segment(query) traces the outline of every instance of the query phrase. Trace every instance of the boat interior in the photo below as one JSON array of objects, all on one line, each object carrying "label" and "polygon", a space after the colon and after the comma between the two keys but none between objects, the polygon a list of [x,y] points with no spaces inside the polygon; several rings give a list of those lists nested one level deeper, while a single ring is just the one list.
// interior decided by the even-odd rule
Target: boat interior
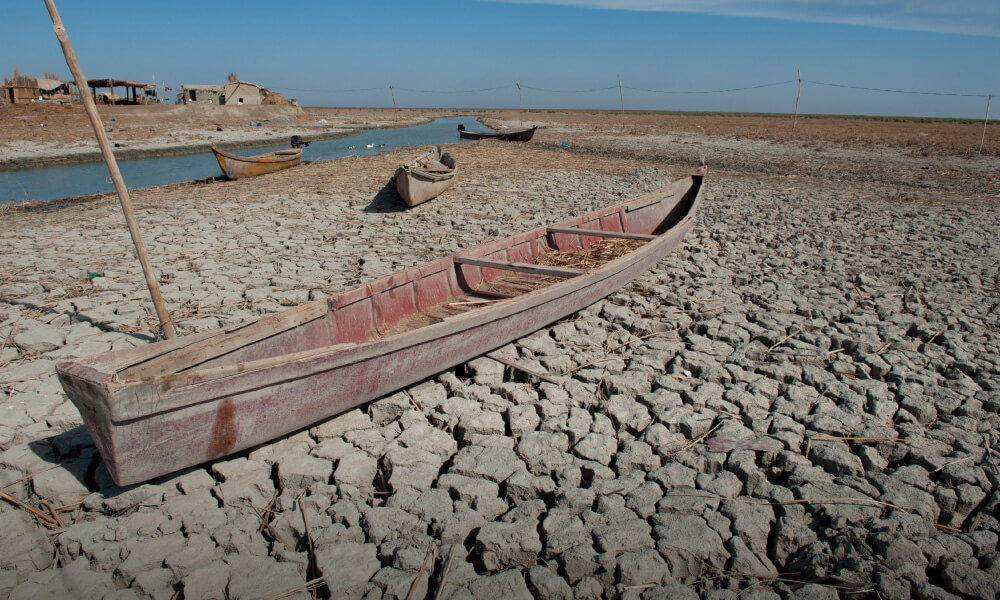
[{"label": "boat interior", "polygon": [[224,373],[253,370],[292,360],[303,359],[394,336],[491,307],[580,276],[600,266],[601,260],[582,266],[559,266],[573,261],[550,259],[601,250],[606,259],[608,253],[594,244],[617,245],[609,261],[637,251],[687,218],[700,191],[701,175],[672,184],[637,199],[486,244],[384,277],[335,295],[227,329],[188,336],[112,355],[108,363],[90,365],[126,380],[183,376],[211,369]]}]

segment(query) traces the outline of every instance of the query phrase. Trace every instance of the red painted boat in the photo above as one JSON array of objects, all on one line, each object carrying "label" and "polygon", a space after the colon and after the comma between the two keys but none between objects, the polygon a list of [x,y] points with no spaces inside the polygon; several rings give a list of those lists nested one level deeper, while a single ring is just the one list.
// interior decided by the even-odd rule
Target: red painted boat
[{"label": "red painted boat", "polygon": [[[416,382],[517,339],[589,305],[625,285],[675,248],[690,228],[701,196],[704,170],[639,198],[486,244],[364,284],[358,288],[238,326],[58,364],[56,368],[63,387],[81,413],[111,475],[119,485],[131,484],[231,454],[305,427]],[[537,264],[546,253],[579,251],[609,237],[637,240],[635,249],[589,270]]]}]

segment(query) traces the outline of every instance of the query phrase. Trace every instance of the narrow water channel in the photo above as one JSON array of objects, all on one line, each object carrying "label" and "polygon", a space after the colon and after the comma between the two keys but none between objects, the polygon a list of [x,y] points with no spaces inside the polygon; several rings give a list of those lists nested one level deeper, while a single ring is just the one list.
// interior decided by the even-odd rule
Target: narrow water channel
[{"label": "narrow water channel", "polygon": [[[473,131],[490,131],[472,117],[438,119],[428,124],[401,128],[366,130],[356,136],[311,142],[304,152],[302,161],[317,161],[353,155],[365,155],[405,147],[458,142],[460,138],[456,128],[460,124]],[[104,162],[98,163],[4,171],[0,170],[0,204],[34,200],[52,200],[115,191]],[[219,165],[211,152],[179,156],[119,161],[119,165],[126,183],[130,189],[146,188],[171,183],[221,176]],[[233,153],[241,155],[253,155],[288,147],[288,139],[280,145],[240,150]]]}]

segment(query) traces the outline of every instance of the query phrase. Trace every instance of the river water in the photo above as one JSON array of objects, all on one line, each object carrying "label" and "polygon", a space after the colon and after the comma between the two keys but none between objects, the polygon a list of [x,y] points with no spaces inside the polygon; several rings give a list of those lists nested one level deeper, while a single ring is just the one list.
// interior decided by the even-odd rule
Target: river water
[{"label": "river water", "polygon": [[[460,123],[472,131],[489,131],[473,117],[439,119],[423,125],[400,128],[366,130],[356,136],[312,142],[305,149],[302,161],[317,161],[353,155],[365,155],[405,147],[459,142],[457,127]],[[100,163],[0,171],[0,204],[30,200],[52,200],[115,191],[106,166]],[[127,186],[134,189],[221,176],[220,168],[212,152],[179,156],[119,161],[119,166]],[[240,150],[232,152],[241,155],[253,155],[289,147],[288,139],[280,145]]]}]

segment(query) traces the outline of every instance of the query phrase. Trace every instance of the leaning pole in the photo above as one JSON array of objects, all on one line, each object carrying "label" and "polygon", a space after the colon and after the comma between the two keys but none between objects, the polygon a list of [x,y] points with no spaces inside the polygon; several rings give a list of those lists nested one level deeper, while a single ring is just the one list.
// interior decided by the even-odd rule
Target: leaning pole
[{"label": "leaning pole", "polygon": [[120,200],[122,208],[130,234],[132,238],[159,321],[162,335],[167,340],[175,336],[173,323],[167,310],[146,252],[131,203],[129,193],[121,174],[99,116],[88,85],[53,0],[44,0],[54,26],[55,34],[60,43],[69,68],[74,77],[87,113]]}]

